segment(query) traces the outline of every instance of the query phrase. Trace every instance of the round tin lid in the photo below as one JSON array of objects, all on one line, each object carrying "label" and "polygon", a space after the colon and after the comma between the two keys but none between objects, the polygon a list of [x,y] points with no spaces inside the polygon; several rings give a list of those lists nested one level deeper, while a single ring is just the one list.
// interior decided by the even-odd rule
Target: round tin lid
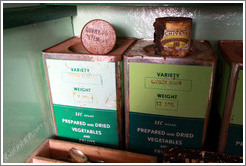
[{"label": "round tin lid", "polygon": [[104,20],[99,19],[95,19],[87,23],[83,28],[81,32],[81,41],[83,45],[87,51],[93,54],[106,54],[110,52],[114,47],[116,42],[116,34],[114,29],[111,24]]}]

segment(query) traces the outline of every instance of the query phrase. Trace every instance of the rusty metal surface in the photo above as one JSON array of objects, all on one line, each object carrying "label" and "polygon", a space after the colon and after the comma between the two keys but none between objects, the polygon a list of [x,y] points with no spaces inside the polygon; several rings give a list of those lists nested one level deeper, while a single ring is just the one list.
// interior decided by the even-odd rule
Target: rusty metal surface
[{"label": "rusty metal surface", "polygon": [[116,62],[116,91],[117,109],[118,116],[117,118],[118,124],[122,124],[120,125],[118,125],[118,132],[119,130],[118,137],[119,147],[122,149],[124,149],[124,137],[123,130],[124,122],[123,118],[124,120],[123,114],[124,116],[124,112],[123,107],[124,109],[123,96],[124,98],[122,90],[124,85],[122,79],[123,81],[123,75],[124,75],[122,71],[123,71],[122,67],[121,62]]},{"label": "rusty metal surface", "polygon": [[243,70],[243,41],[239,40],[222,40],[218,41],[218,47],[221,54],[225,60],[230,66],[230,74],[228,84],[227,92],[223,111],[223,116],[221,122],[221,128],[220,132],[219,137],[218,151],[222,153],[225,151],[227,141],[228,129],[229,128],[233,105],[234,101],[234,97],[236,89],[238,77],[239,70]]},{"label": "rusty metal surface", "polygon": [[130,109],[129,104],[129,63],[127,62],[127,58],[128,57],[124,56],[124,89],[125,97],[124,95],[125,99],[125,125],[124,123],[125,127],[125,146],[126,150],[129,150],[130,146],[130,139],[129,141],[130,136],[130,132],[129,117],[129,107]]},{"label": "rusty metal surface", "polygon": [[239,69],[239,65],[234,63],[235,64],[232,64],[230,75],[228,83],[228,88],[226,96],[225,103],[222,120],[221,121],[221,127],[219,137],[218,152],[223,153],[225,150],[227,140],[228,130],[230,122],[232,111],[233,104],[234,100],[233,101],[234,97],[237,83]]},{"label": "rusty metal surface", "polygon": [[97,61],[112,61],[110,62],[122,61],[123,59],[122,55],[125,53],[129,46],[130,46],[134,43],[136,39],[134,38],[118,37],[117,40],[116,44],[114,48],[109,54],[105,55],[92,54],[87,51],[82,45],[79,37],[72,37],[56,45],[44,50],[43,53],[51,58],[55,59],[59,58],[60,59],[71,59],[76,60]]},{"label": "rusty metal surface", "polygon": [[93,54],[106,54],[110,52],[114,47],[116,42],[116,34],[114,29],[111,24],[104,20],[99,19],[95,19],[87,23],[83,28],[81,32],[81,41],[83,45],[87,51]]},{"label": "rusty metal surface", "polygon": [[222,40],[218,41],[218,46],[222,54],[222,55],[229,64],[236,63],[243,64],[243,41],[241,40]]},{"label": "rusty metal surface", "polygon": [[215,62],[217,61],[217,57],[214,52],[209,42],[204,40],[192,40],[191,43],[190,51],[189,55],[188,55],[184,57],[172,56],[164,57],[155,53],[154,44],[152,39],[142,39],[137,41],[135,45],[128,50],[126,54],[127,56],[128,61],[141,62],[157,63],[174,64],[198,64],[208,66],[206,65],[211,65]]}]

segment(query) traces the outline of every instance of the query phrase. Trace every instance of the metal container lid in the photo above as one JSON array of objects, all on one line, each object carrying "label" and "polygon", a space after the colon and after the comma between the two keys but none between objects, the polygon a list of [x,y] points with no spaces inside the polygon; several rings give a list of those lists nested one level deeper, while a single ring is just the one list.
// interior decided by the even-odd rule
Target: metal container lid
[{"label": "metal container lid", "polygon": [[191,46],[189,55],[185,56],[186,57],[170,56],[164,57],[160,55],[155,54],[155,46],[152,39],[141,39],[136,42],[136,44],[127,51],[126,56],[133,59],[138,59],[140,58],[144,60],[156,60],[156,62],[166,61],[170,61],[180,63],[186,62],[191,63],[206,63],[210,64],[215,62],[217,61],[217,57],[214,52],[209,42],[204,40],[191,40]]},{"label": "metal container lid", "polygon": [[229,64],[230,62],[230,64],[234,62],[235,63],[239,63],[243,64],[243,41],[241,40],[222,40],[218,41],[218,46],[222,54],[222,55]]},{"label": "metal container lid", "polygon": [[85,49],[89,52],[93,54],[106,54],[110,52],[114,47],[116,42],[116,34],[114,29],[111,24],[106,21],[100,19],[96,19],[87,23],[83,28],[81,32],[81,41]]},{"label": "metal container lid", "polygon": [[58,57],[60,57],[64,56],[64,58],[69,59],[67,58],[74,59],[76,56],[78,60],[79,60],[98,61],[110,61],[114,62],[118,61],[122,61],[123,57],[123,55],[131,45],[135,42],[136,38],[124,37],[118,37],[114,49],[109,53],[105,55],[96,55],[88,52],[82,44],[80,38],[76,36],[75,36],[55,45],[44,50],[42,52],[47,55],[54,55]]}]

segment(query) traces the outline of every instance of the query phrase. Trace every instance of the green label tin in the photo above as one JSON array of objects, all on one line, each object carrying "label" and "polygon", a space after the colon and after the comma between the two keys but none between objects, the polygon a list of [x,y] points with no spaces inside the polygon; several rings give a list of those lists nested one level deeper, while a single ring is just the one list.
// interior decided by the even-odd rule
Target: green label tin
[{"label": "green label tin", "polygon": [[200,149],[204,146],[204,142],[206,137],[207,125],[211,99],[211,93],[213,85],[214,69],[217,60],[208,42],[202,41],[193,41],[191,47],[196,52],[191,52],[189,56],[183,57],[163,57],[160,55],[156,55],[152,40],[139,40],[126,54],[124,61],[125,67],[125,95],[126,107],[125,111],[126,117],[126,144],[128,149],[135,152],[159,156],[163,155],[163,151],[167,146],[176,147],[183,147],[196,149]]},{"label": "green label tin", "polygon": [[127,49],[135,40],[134,38],[117,38],[117,48],[113,50],[107,55],[95,55],[86,51],[78,37],[74,37],[69,39],[43,51],[43,57],[47,80],[50,98],[51,107],[56,137],[77,141],[88,144],[105,146],[115,148],[123,148],[123,96],[122,90],[123,88],[123,76],[122,67],[123,54]]}]

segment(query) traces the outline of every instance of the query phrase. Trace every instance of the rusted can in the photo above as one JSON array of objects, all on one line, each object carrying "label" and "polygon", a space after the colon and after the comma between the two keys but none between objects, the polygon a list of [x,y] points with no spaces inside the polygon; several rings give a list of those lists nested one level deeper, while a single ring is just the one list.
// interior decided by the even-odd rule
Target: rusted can
[{"label": "rusted can", "polygon": [[156,45],[156,49],[155,53],[158,54],[165,56],[185,56],[189,53],[190,43],[191,34],[192,18],[184,17],[162,17],[160,18],[156,18],[154,25],[155,30],[154,35],[154,42]]},{"label": "rusted can", "polygon": [[219,113],[221,119],[219,139],[218,144],[218,151],[221,153],[233,154],[234,155],[243,156],[243,123],[243,111],[244,113],[243,106],[243,41],[239,40],[222,40],[218,42],[218,46],[220,53],[220,60],[221,66],[219,69],[219,75],[220,80],[218,82],[220,88],[218,94],[217,109]]},{"label": "rusted can", "polygon": [[214,77],[217,58],[209,42],[201,40],[195,40],[191,42],[191,48],[190,55],[184,57],[174,56],[164,57],[160,55],[156,55],[153,40],[142,39],[137,41],[135,45],[128,50],[124,57],[125,97],[125,111],[126,143],[126,148],[131,151],[153,155],[162,157],[164,149],[168,146],[175,147],[184,147],[192,149],[200,149],[204,147],[207,135],[208,119],[210,112],[213,85],[214,83]]},{"label": "rusted can", "polygon": [[73,139],[73,140],[88,144],[105,146],[115,148],[123,148],[123,104],[123,53],[132,45],[135,40],[134,38],[117,38],[116,47],[109,54],[103,55],[97,55],[89,53],[83,46],[79,37],[73,37],[69,39],[42,51],[44,65],[49,93],[51,108],[56,136],[60,138]]}]

